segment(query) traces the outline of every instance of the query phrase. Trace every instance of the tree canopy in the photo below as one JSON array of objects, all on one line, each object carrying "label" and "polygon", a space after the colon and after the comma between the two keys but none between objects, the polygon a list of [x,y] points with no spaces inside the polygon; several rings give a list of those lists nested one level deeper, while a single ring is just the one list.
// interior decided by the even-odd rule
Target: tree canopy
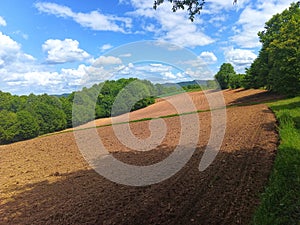
[{"label": "tree canopy", "polygon": [[233,88],[233,89],[242,87],[243,86],[244,76],[243,74],[237,74],[235,71],[233,66],[229,63],[223,63],[220,68],[218,72],[215,76],[215,79],[218,83],[221,89]]},{"label": "tree canopy", "polygon": [[[41,135],[65,129],[73,126],[73,124],[78,125],[87,122],[96,118],[107,117],[139,109],[147,106],[155,102],[155,96],[166,94],[178,91],[178,89],[173,87],[168,87],[158,84],[154,85],[150,81],[133,78],[106,81],[100,84],[96,84],[89,88],[84,88],[80,91],[74,92],[66,96],[56,97],[45,94],[41,95],[16,96],[9,93],[0,92],[0,144],[5,144],[28,139]],[[72,107],[74,102],[77,107]]]},{"label": "tree canopy", "polygon": [[291,95],[296,95],[300,93],[300,25],[300,7],[299,9],[300,2],[292,3],[290,7],[279,14],[274,15],[265,25],[265,30],[258,33],[259,38],[262,46],[258,56],[246,73],[246,79],[249,87],[255,87],[253,88],[263,87],[276,92]]}]

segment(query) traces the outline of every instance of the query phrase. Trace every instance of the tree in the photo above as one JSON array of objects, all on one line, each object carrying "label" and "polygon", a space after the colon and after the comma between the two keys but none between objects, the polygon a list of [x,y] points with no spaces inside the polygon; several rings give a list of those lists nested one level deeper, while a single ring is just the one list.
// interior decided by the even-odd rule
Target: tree
[{"label": "tree", "polygon": [[[201,10],[202,10],[205,3],[205,0],[167,0],[173,4],[172,9],[173,12],[175,12],[180,9],[184,10],[186,8],[189,14],[189,18],[193,23],[195,15],[200,14]],[[158,6],[164,2],[164,0],[155,0],[153,8],[156,9],[157,9]]]},{"label": "tree", "polygon": [[[64,112],[66,116],[67,125],[68,129],[70,127],[72,127],[72,100],[74,99],[70,100],[72,98],[66,97],[61,97],[60,100],[61,101],[62,109]],[[73,99],[74,97],[74,93],[71,94],[71,95],[73,94]]]},{"label": "tree", "polygon": [[293,16],[290,18],[288,23],[285,23],[281,26],[280,31],[281,35],[271,42],[268,49],[269,57],[269,63],[271,66],[270,73],[270,77],[272,78],[269,82],[272,89],[278,92],[290,95],[295,95],[300,93],[300,61],[299,63],[300,55],[300,10],[298,10],[298,16]]},{"label": "tree", "polygon": [[265,30],[258,33],[262,47],[257,58],[251,66],[246,75],[246,80],[253,82],[252,87],[264,87],[270,90],[280,93],[291,95],[299,94],[300,84],[300,63],[299,59],[300,55],[300,7],[299,9],[300,2],[292,3],[290,7],[279,14],[274,15],[265,25]]},{"label": "tree", "polygon": [[229,84],[230,88],[235,89],[243,87],[243,83],[245,76],[244,74],[234,74],[230,76],[229,79]]},{"label": "tree", "polygon": [[41,95],[18,96],[8,93],[0,92],[0,144],[4,144],[29,139],[39,135],[57,131],[64,129],[73,125],[79,125],[100,117],[107,117],[111,116],[112,107],[116,101],[116,97],[120,95],[121,102],[116,111],[118,114],[142,108],[147,106],[155,102],[154,96],[157,91],[155,87],[150,81],[134,78],[124,79],[114,80],[96,84],[89,88],[84,88],[80,91],[71,93],[70,95],[59,98],[45,94]]},{"label": "tree", "polygon": [[234,68],[230,63],[223,63],[220,68],[220,69],[216,75],[215,74],[215,78],[219,84],[221,89],[226,89],[230,87],[230,79],[232,79],[231,77],[236,75],[236,71],[235,73]]},{"label": "tree", "polygon": [[33,95],[35,94],[30,94],[27,99],[27,103],[24,109],[29,112],[33,115],[39,126],[40,135],[64,129],[67,127],[67,120],[66,115],[62,108],[62,102],[56,97],[50,96],[46,94],[38,96]]},{"label": "tree", "polygon": [[39,133],[39,126],[32,114],[27,111],[23,110],[16,113],[17,115],[17,122],[18,130],[15,135],[14,140],[14,141],[18,141],[25,140],[32,138],[37,137]]},{"label": "tree", "polygon": [[18,121],[16,113],[7,111],[5,110],[0,110],[0,144],[5,144],[13,142],[14,138],[18,131],[18,127],[17,123]]}]

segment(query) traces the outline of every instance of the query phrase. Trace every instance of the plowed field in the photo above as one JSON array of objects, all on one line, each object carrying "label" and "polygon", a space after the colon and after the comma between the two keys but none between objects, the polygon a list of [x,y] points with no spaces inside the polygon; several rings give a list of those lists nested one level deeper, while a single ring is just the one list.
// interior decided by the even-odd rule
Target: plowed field
[{"label": "plowed field", "polygon": [[[115,183],[99,175],[86,162],[78,149],[73,133],[69,132],[52,135],[0,147],[0,224],[248,224],[255,208],[259,203],[259,196],[267,182],[274,159],[278,140],[275,117],[266,105],[259,103],[278,97],[260,90],[223,91],[226,105],[240,104],[239,106],[227,108],[227,119],[225,136],[220,150],[216,158],[210,166],[201,173],[198,169],[199,163],[211,134],[211,112],[198,112],[200,134],[196,150],[190,160],[180,171],[170,178],[159,183],[140,187],[133,187]],[[154,164],[169,156],[178,143],[181,131],[179,116],[163,118],[167,128],[165,137],[159,146],[147,152],[133,151],[121,143],[116,136],[111,126],[97,128],[98,133],[106,148],[112,153],[114,157],[126,163],[141,166]],[[161,100],[147,108],[130,113],[130,120],[146,118],[153,118],[178,113],[166,100]],[[130,123],[131,132],[141,139],[146,138],[150,135],[149,126],[149,121]],[[204,110],[209,108],[204,94],[200,92],[189,93],[197,110]],[[110,124],[110,119],[96,120],[96,125]],[[180,95],[170,97],[179,104],[185,104],[181,99]],[[187,118],[193,115],[183,115]]]}]

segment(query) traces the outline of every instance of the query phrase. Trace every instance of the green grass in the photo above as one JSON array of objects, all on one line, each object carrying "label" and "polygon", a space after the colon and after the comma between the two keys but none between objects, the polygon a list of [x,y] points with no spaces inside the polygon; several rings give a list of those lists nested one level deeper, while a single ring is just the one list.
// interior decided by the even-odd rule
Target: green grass
[{"label": "green grass", "polygon": [[279,124],[280,143],[269,182],[264,192],[261,197],[261,203],[254,215],[253,220],[253,224],[266,225],[300,225],[300,97],[290,99],[282,100],[272,103],[267,104],[274,112],[278,120]]}]

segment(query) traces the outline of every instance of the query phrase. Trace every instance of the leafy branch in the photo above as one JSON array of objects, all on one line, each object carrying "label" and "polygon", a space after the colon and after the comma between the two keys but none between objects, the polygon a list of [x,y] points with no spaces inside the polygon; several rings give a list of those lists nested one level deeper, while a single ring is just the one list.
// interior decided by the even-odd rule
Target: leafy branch
[{"label": "leafy branch", "polygon": [[[189,18],[193,23],[195,16],[195,15],[200,14],[201,10],[202,10],[205,3],[205,0],[166,0],[167,1],[171,2],[173,4],[172,9],[173,12],[175,12],[180,9],[183,10],[187,10],[189,14]],[[162,4],[165,0],[160,0],[155,0],[154,3],[153,8],[156,10],[158,6]]]}]

